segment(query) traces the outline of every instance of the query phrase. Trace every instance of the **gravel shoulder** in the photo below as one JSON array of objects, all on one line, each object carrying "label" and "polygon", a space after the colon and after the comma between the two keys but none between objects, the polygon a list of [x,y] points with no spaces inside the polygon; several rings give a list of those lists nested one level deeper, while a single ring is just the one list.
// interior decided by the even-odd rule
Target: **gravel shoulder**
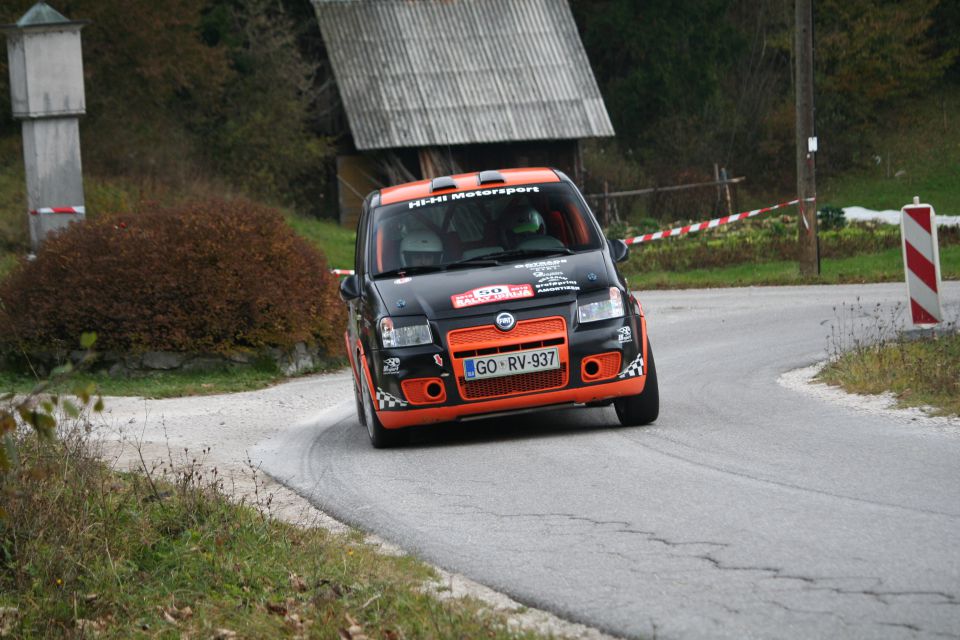
[{"label": "gravel shoulder", "polygon": [[[336,533],[348,533],[351,528],[329,516],[301,496],[260,470],[260,462],[253,450],[271,445],[269,441],[284,432],[321,423],[324,412],[354,399],[343,395],[350,387],[348,371],[301,378],[259,391],[210,396],[199,396],[158,400],[130,397],[108,397],[95,431],[107,461],[120,471],[160,468],[164,464],[184,465],[195,460],[206,470],[215,469],[224,482],[225,491],[236,499],[252,504],[267,505],[273,517],[301,526],[319,526]],[[424,586],[440,599],[470,597],[485,602],[492,610],[508,613],[508,624],[542,633],[586,640],[606,640],[614,637],[586,626],[566,621],[544,611],[525,607],[507,596],[458,574],[434,567],[441,579]],[[368,535],[365,541],[379,547],[382,553],[396,555],[405,551],[373,535]]]}]

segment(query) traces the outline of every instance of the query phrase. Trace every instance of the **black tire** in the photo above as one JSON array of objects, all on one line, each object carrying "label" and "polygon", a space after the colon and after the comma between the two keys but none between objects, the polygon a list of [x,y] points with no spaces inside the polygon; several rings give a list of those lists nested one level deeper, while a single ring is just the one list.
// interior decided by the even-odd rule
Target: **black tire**
[{"label": "black tire", "polygon": [[[356,409],[358,420],[361,425],[366,426],[366,419],[361,397],[360,386],[358,382],[360,372],[355,369],[354,367],[353,386],[355,398]],[[361,362],[359,352],[358,352],[355,359],[356,367],[359,367]]]},{"label": "black tire", "polygon": [[648,340],[647,351],[647,378],[643,391],[636,395],[616,399],[614,404],[619,421],[624,426],[636,426],[650,424],[657,419],[659,412],[659,395],[655,363],[651,346]]},{"label": "black tire", "polygon": [[370,390],[369,377],[364,371],[364,380],[361,386],[362,404],[364,415],[363,421],[367,428],[371,443],[375,449],[388,448],[404,444],[408,439],[408,433],[406,429],[389,430],[384,427],[375,412]]}]

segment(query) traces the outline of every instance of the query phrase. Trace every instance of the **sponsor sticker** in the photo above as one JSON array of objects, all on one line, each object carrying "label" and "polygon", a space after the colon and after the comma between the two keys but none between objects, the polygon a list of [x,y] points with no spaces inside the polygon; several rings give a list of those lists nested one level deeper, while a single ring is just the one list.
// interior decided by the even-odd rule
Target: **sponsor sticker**
[{"label": "sponsor sticker", "polygon": [[500,195],[508,195],[528,193],[539,193],[541,189],[537,186],[521,186],[514,187],[487,189],[481,189],[429,197],[408,202],[408,209],[413,209],[456,200],[462,200]]},{"label": "sponsor sticker", "polygon": [[630,326],[625,326],[618,329],[618,342],[623,343],[632,342],[632,330]]},{"label": "sponsor sticker", "polygon": [[393,357],[384,359],[383,368],[383,375],[394,375],[398,373],[400,363],[400,359],[396,357]]},{"label": "sponsor sticker", "polygon": [[405,277],[394,280],[394,284],[400,285],[408,283],[413,279],[410,277]]},{"label": "sponsor sticker", "polygon": [[435,363],[442,368],[443,364],[443,360],[441,355],[439,354],[434,354],[433,358]]},{"label": "sponsor sticker", "polygon": [[517,269],[528,269],[537,280],[535,285],[536,293],[553,293],[567,291],[580,291],[579,284],[565,273],[562,266],[567,263],[567,259],[561,258],[513,265]]},{"label": "sponsor sticker", "polygon": [[454,308],[464,308],[507,300],[529,298],[535,295],[532,285],[527,284],[518,285],[489,285],[451,296],[451,301]]}]

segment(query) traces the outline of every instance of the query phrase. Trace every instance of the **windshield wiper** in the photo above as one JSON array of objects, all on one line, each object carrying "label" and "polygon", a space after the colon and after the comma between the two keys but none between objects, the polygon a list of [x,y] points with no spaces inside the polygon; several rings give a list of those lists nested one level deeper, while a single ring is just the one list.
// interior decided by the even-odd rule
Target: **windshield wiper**
[{"label": "windshield wiper", "polygon": [[530,257],[540,257],[559,254],[566,255],[570,255],[575,254],[571,249],[564,247],[559,248],[519,249],[500,251],[482,255],[452,263],[448,266],[462,265],[467,264],[475,264],[485,262],[498,264],[502,261]]},{"label": "windshield wiper", "polygon": [[448,265],[410,265],[378,273],[373,277],[378,278],[412,275],[441,271],[444,271]]},{"label": "windshield wiper", "polygon": [[440,265],[425,265],[402,267],[378,273],[374,277],[379,278],[437,272],[472,266],[496,266],[505,260],[520,259],[528,257],[540,257],[559,254],[566,255],[573,255],[573,251],[564,247],[559,248],[519,249],[495,252]]}]

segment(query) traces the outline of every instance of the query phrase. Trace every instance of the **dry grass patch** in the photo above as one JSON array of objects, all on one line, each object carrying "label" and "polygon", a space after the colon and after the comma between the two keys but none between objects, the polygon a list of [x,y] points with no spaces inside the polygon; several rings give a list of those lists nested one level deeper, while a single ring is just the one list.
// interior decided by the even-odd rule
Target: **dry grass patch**
[{"label": "dry grass patch", "polygon": [[838,386],[851,393],[869,394],[894,393],[900,406],[931,406],[937,415],[960,415],[960,336],[956,321],[946,323],[936,331],[906,332],[899,327],[900,306],[885,315],[878,306],[868,313],[858,304],[840,310],[840,322],[834,325],[829,345],[830,361],[818,376],[821,381]]}]

